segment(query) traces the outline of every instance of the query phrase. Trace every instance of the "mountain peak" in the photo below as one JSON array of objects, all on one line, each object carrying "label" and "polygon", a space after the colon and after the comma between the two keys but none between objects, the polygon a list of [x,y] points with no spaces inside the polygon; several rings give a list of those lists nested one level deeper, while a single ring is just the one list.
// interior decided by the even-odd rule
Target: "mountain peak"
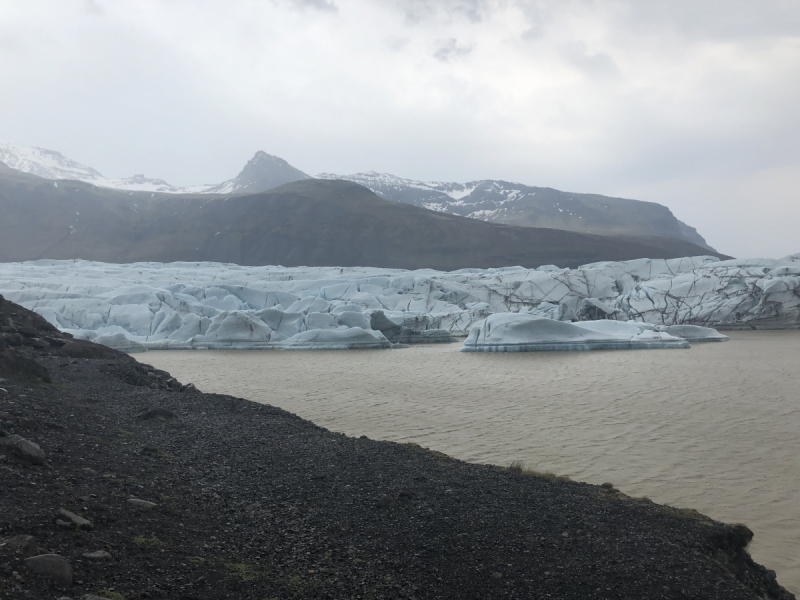
[{"label": "mountain peak", "polygon": [[247,163],[239,174],[234,178],[205,190],[206,193],[257,193],[271,189],[287,183],[310,178],[310,176],[297,169],[281,158],[259,150],[254,155]]}]

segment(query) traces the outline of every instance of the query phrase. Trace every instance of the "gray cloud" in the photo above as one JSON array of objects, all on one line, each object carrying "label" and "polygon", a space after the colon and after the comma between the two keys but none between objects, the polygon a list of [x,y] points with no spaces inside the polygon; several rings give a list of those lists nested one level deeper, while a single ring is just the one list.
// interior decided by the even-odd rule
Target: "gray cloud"
[{"label": "gray cloud", "polygon": [[443,13],[454,18],[463,18],[472,23],[479,23],[484,20],[484,15],[492,11],[490,3],[485,0],[397,0],[397,5],[404,14],[407,22],[411,24],[415,24],[432,17],[439,13]]},{"label": "gray cloud", "polygon": [[443,62],[447,62],[455,58],[466,56],[472,51],[472,47],[468,45],[461,45],[456,38],[449,38],[442,40],[438,40],[436,49],[433,54],[434,58]]},{"label": "gray cloud", "polygon": [[388,48],[395,52],[397,52],[405,48],[409,43],[410,39],[406,37],[389,36],[384,39],[384,42]]},{"label": "gray cloud", "polygon": [[332,0],[291,0],[292,5],[297,8],[307,8],[317,10],[333,12],[338,12],[338,8]]},{"label": "gray cloud", "polygon": [[603,52],[593,53],[589,52],[585,43],[578,41],[574,41],[563,45],[560,51],[561,56],[570,64],[584,73],[592,77],[609,78],[615,78],[620,76],[619,68],[611,56]]}]

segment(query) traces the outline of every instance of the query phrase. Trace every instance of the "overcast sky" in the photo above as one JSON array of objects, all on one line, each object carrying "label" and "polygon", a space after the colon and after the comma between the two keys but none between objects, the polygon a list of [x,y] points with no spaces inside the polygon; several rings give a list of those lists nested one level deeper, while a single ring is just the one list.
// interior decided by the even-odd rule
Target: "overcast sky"
[{"label": "overcast sky", "polygon": [[738,256],[780,256],[800,251],[800,3],[796,0],[551,0],[150,0],[4,0],[0,5],[0,140],[58,150],[112,178],[141,173],[180,185],[221,181],[234,176],[257,149],[280,156],[307,173],[381,171],[415,179],[461,181],[489,178],[661,202],[694,227],[717,249]]}]

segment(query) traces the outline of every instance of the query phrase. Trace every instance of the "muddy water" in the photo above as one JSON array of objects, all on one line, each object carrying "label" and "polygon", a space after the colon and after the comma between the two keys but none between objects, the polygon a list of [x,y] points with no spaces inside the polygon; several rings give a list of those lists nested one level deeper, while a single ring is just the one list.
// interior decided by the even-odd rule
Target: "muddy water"
[{"label": "muddy water", "polygon": [[744,522],[756,533],[751,552],[756,560],[777,571],[781,584],[800,593],[800,331],[781,332],[733,332],[729,343],[696,344],[692,349],[601,352],[496,354],[458,352],[460,344],[413,347],[405,350],[313,352],[261,351],[168,351],[143,353],[136,358],[168,371],[184,382],[193,382],[203,391],[227,393],[279,406],[334,431],[402,442],[412,441],[468,461],[502,464],[521,459],[530,467],[597,484],[609,481],[629,494],[680,507],[691,507],[724,522]]}]

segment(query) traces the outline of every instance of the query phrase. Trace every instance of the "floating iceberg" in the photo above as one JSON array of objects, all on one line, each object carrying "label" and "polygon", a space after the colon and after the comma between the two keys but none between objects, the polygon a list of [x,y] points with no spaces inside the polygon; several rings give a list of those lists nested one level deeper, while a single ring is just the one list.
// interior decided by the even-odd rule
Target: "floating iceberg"
[{"label": "floating iceberg", "polygon": [[482,324],[473,328],[461,349],[462,352],[507,352],[564,351],[675,348],[689,348],[690,344],[685,340],[657,330],[654,326],[640,323],[628,323],[606,320],[570,323],[548,319],[529,314],[509,313],[498,313],[488,317]]},{"label": "floating iceberg", "polygon": [[[575,269],[506,267],[494,269],[464,269],[452,272],[368,268],[286,267],[274,266],[252,267],[215,263],[140,263],[119,265],[75,260],[0,264],[0,294],[36,312],[61,330],[123,349],[220,348],[259,348],[366,347],[374,343],[356,330],[370,334],[377,348],[394,343],[450,342],[469,333],[492,314],[513,313],[568,323],[603,321],[645,323],[661,328],[659,332],[693,341],[713,341],[725,336],[696,329],[668,329],[687,326],[729,329],[758,328],[781,329],[800,328],[800,254],[778,259],[747,259],[723,261],[706,256],[677,259],[595,263]],[[312,343],[310,331],[325,332]]]}]

